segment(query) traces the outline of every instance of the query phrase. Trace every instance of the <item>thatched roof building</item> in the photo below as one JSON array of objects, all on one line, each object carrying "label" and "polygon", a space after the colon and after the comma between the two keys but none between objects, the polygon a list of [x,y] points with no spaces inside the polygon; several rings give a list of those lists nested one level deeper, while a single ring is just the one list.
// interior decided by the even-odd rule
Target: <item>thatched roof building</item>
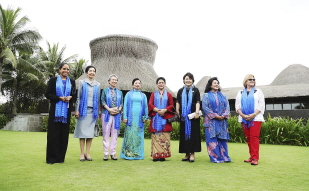
[{"label": "thatched roof building", "polygon": [[299,64],[294,64],[289,66],[280,73],[274,80],[270,85],[272,86],[281,85],[288,85],[297,84],[295,85],[302,84],[309,84],[309,68],[303,65]]},{"label": "thatched roof building", "polygon": [[[257,78],[257,87],[261,89],[263,91],[265,98],[275,98],[292,97],[305,96],[309,96],[309,68],[300,64],[294,64],[289,66],[280,73],[279,74],[270,85],[259,86],[258,83],[259,80]],[[226,88],[222,89],[222,92],[226,94],[229,100],[230,99],[235,99],[237,94],[239,90],[243,89],[243,87],[235,87],[231,88]]]},{"label": "thatched roof building", "polygon": [[[289,66],[285,69],[275,78],[273,82],[269,85],[260,86],[258,85],[259,79],[257,79],[257,87],[263,91],[265,98],[266,110],[266,114],[268,113],[272,116],[288,116],[294,118],[308,118],[309,114],[309,68],[305,66],[298,64],[294,64]],[[230,104],[231,110],[235,110],[235,102],[236,96],[239,90],[243,89],[243,87],[235,87],[231,88],[225,88],[221,91],[226,94]]]},{"label": "thatched roof building", "polygon": [[[127,91],[132,89],[132,80],[137,77],[142,81],[142,86],[141,90],[144,92],[153,92],[157,90],[157,87],[155,82],[158,76],[153,67],[157,50],[158,48],[157,44],[153,41],[144,37],[127,35],[110,35],[102,37],[94,39],[90,42],[91,56],[91,64],[97,68],[96,76],[96,80],[101,83],[101,90],[109,86],[107,81],[110,74],[116,74],[119,78],[117,87],[121,90]],[[77,79],[77,81],[86,78],[85,74]],[[169,88],[166,89],[171,92]]]},{"label": "thatched roof building", "polygon": [[212,76],[204,76],[196,85],[197,88],[199,89],[201,96],[204,94],[205,88],[208,81],[211,77]]}]

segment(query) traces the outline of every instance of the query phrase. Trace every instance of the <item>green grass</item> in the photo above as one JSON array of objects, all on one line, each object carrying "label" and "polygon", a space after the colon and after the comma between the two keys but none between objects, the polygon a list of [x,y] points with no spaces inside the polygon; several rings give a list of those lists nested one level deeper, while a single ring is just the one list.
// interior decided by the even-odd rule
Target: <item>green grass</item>
[{"label": "green grass", "polygon": [[[121,159],[117,161],[103,161],[102,137],[95,138],[91,150],[92,161],[79,162],[79,147],[78,140],[71,134],[65,163],[49,165],[45,163],[46,132],[17,132],[0,130],[0,190],[309,190],[309,147],[273,145],[261,145],[259,166],[253,166],[242,161],[248,158],[247,144],[229,143],[229,152],[233,162],[221,164],[210,163],[206,150],[205,142],[202,142],[202,152],[196,154],[196,159],[194,163],[182,162],[181,158],[185,155],[178,153],[178,141],[172,141],[172,157],[165,162],[152,162],[150,155],[150,139],[145,139],[145,159],[138,161],[129,161]],[[122,141],[120,137],[117,151],[120,150]]]}]

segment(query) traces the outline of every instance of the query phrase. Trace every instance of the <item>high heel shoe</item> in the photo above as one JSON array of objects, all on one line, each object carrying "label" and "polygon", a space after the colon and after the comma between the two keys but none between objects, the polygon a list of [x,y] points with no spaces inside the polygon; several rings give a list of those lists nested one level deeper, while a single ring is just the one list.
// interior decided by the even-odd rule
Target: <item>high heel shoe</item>
[{"label": "high heel shoe", "polygon": [[244,160],[244,162],[251,163],[253,159],[249,158],[250,159]]},{"label": "high heel shoe", "polygon": [[258,165],[258,160],[254,159],[252,159],[251,165]]},{"label": "high heel shoe", "polygon": [[188,154],[186,154],[185,158],[182,158],[182,161],[189,161],[190,155]]},{"label": "high heel shoe", "polygon": [[85,154],[84,157],[85,157],[84,161],[86,159],[88,161],[92,161],[92,158],[87,158]]},{"label": "high heel shoe", "polygon": [[81,162],[85,161],[85,154],[83,159],[81,154],[80,159]]},{"label": "high heel shoe", "polygon": [[194,159],[191,160],[190,158],[189,161],[190,163],[194,162]]},{"label": "high heel shoe", "polygon": [[[191,163],[194,162],[194,158],[194,154],[191,154],[189,158],[189,162]],[[191,157],[192,155],[193,157]]]},{"label": "high heel shoe", "polygon": [[116,155],[110,155],[111,159],[113,160],[117,160],[118,158],[117,159]]},{"label": "high heel shoe", "polygon": [[103,160],[106,161],[108,160],[108,155],[104,155],[104,156]]}]

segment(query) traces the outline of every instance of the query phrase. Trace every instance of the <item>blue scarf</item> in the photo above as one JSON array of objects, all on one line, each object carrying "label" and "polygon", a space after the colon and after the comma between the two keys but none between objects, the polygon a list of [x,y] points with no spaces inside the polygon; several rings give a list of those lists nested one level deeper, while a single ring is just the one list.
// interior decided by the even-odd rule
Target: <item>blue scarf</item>
[{"label": "blue scarf", "polygon": [[[115,117],[115,122],[114,129],[118,129],[118,130],[120,129],[121,119],[121,114],[119,113],[113,117]],[[112,106],[112,100],[110,88],[108,88],[108,91],[106,96],[107,102],[106,102],[108,107],[111,108]],[[121,92],[116,88],[115,88],[117,99],[117,105],[115,106],[120,107],[121,103]],[[106,110],[104,121],[104,122],[108,122],[110,117],[110,113]]]},{"label": "blue scarf", "polygon": [[[164,90],[162,99],[161,101],[160,91],[156,91],[154,94],[154,104],[158,109],[162,109],[166,108],[168,99],[167,95],[167,91],[165,90]],[[167,120],[165,119],[157,113],[156,114],[153,118],[153,129],[157,130],[155,131],[157,132],[161,132],[163,130]]]},{"label": "blue scarf", "polygon": [[[243,89],[241,99],[241,105],[242,113],[246,115],[248,115],[254,113],[254,97],[255,87],[253,87],[250,91],[248,96],[247,91],[247,89],[245,88]],[[249,128],[254,125],[253,124],[254,118],[250,121],[246,121],[243,117],[242,119],[243,127],[245,128]]]},{"label": "blue scarf", "polygon": [[[56,122],[67,123],[68,107],[69,102],[64,102],[60,100],[56,103],[55,110],[55,117],[54,122]],[[59,97],[65,97],[70,96],[71,92],[71,85],[70,78],[68,77],[66,77],[65,87],[63,83],[60,74],[57,78],[56,83],[56,95]]]},{"label": "blue scarf", "polygon": [[[85,81],[82,87],[82,93],[80,101],[79,110],[81,118],[82,119],[83,119],[87,116],[88,98],[88,83],[86,82]],[[99,89],[98,85],[96,85],[94,86],[93,99],[93,118],[96,120],[98,117],[98,99]]]},{"label": "blue scarf", "polygon": [[[209,96],[208,95],[210,106],[213,112],[218,114],[220,116],[225,112],[226,106],[225,98],[221,92],[219,91],[217,91],[218,102],[219,102],[217,106],[217,104],[214,93],[211,91],[208,92]],[[221,121],[214,118],[213,119],[215,122],[215,132],[217,136],[219,134],[221,130],[220,125]]]},{"label": "blue scarf", "polygon": [[194,86],[191,86],[189,91],[188,93],[188,97],[187,99],[186,87],[183,88],[182,95],[182,120],[186,121],[185,122],[185,139],[188,140],[190,139],[191,135],[191,122],[188,117],[189,116],[187,115],[191,113],[192,99],[192,87]]},{"label": "blue scarf", "polygon": [[146,113],[146,105],[145,105],[147,102],[145,95],[140,91],[138,90],[133,90],[133,89],[128,92],[127,109],[127,115],[128,119],[127,126],[132,126],[132,109],[133,111],[132,104],[133,101],[132,98],[134,92],[138,92],[142,98],[141,107],[142,107],[141,110],[139,122],[139,126],[142,130],[144,128],[143,117]]}]

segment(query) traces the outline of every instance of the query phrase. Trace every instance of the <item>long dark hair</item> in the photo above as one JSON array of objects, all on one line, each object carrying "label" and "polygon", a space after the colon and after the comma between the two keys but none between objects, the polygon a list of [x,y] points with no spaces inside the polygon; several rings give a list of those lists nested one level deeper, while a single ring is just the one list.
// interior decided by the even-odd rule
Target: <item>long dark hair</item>
[{"label": "long dark hair", "polygon": [[[218,81],[218,84],[220,84],[220,83],[217,77],[212,77],[214,78],[210,78],[207,83],[206,86],[204,93],[209,93],[207,92],[211,91],[211,86],[214,80]],[[218,90],[219,91],[221,91],[220,87]]]}]

